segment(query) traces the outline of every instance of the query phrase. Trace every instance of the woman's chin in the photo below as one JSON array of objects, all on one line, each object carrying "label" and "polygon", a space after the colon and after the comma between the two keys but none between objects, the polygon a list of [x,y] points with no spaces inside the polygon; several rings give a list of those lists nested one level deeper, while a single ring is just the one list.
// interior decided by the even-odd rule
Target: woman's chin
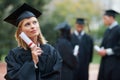
[{"label": "woman's chin", "polygon": [[30,35],[30,38],[35,38],[39,35]]}]

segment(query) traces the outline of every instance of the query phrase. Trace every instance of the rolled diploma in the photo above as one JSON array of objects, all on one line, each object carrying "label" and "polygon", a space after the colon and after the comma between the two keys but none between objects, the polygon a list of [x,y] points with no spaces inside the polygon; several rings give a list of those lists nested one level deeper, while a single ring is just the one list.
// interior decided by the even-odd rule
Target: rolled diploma
[{"label": "rolled diploma", "polygon": [[30,48],[34,47],[35,45],[29,37],[28,39],[28,36],[23,32],[22,31],[20,35],[19,35],[25,42]]},{"label": "rolled diploma", "polygon": [[99,46],[95,45],[94,48],[98,53],[101,49]]},{"label": "rolled diploma", "polygon": [[79,49],[79,45],[75,45],[74,50],[74,54],[73,52],[74,56],[77,56]]}]

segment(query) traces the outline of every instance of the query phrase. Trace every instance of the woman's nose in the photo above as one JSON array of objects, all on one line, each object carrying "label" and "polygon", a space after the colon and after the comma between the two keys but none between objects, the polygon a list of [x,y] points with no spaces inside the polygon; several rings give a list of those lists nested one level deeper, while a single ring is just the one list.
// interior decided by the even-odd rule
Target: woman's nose
[{"label": "woman's nose", "polygon": [[31,28],[35,28],[35,25],[33,24],[31,24]]}]

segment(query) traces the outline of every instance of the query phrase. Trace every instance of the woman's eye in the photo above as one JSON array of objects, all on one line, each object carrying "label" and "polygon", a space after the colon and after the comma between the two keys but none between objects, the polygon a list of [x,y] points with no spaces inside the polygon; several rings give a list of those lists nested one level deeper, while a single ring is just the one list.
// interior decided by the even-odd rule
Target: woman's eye
[{"label": "woman's eye", "polygon": [[25,25],[26,27],[30,25],[30,23],[26,23]]},{"label": "woman's eye", "polygon": [[36,24],[37,22],[38,21],[33,21],[33,24]]}]

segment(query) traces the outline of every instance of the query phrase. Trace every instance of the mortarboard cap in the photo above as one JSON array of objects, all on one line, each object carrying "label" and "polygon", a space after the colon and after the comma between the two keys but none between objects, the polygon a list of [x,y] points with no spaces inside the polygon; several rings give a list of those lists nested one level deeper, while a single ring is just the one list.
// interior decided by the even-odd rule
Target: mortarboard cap
[{"label": "mortarboard cap", "polygon": [[17,9],[6,18],[3,20],[17,27],[20,21],[26,18],[33,17],[34,17],[38,18],[42,13],[34,8],[25,3]]},{"label": "mortarboard cap", "polygon": [[120,10],[117,9],[119,8],[111,8],[113,9],[106,10],[104,15],[106,15],[116,17],[116,15],[120,14]]},{"label": "mortarboard cap", "polygon": [[65,22],[58,24],[55,28],[55,30],[68,29],[70,29],[70,24],[69,26],[67,22]]},{"label": "mortarboard cap", "polygon": [[77,25],[78,24],[84,25],[85,23],[85,19],[83,18],[77,18],[76,21]]}]

